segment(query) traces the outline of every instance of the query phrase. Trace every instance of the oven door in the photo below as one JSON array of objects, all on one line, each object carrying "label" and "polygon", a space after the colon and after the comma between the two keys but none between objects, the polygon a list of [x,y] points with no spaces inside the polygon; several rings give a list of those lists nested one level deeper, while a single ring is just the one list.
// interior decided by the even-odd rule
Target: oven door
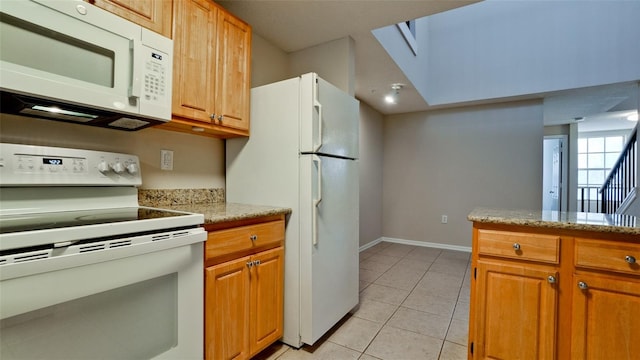
[{"label": "oven door", "polygon": [[[12,263],[0,267],[0,359],[87,359],[91,358],[118,359],[202,359],[203,353],[203,244],[206,234],[202,228],[195,228],[186,236],[183,231],[179,239],[172,239],[171,235],[148,242],[140,241],[139,237],[130,239],[108,240],[115,246],[84,252],[73,250],[70,254],[39,259],[36,253],[27,254],[30,260],[13,258]],[[117,246],[118,241],[125,242],[133,240],[133,245]]]}]

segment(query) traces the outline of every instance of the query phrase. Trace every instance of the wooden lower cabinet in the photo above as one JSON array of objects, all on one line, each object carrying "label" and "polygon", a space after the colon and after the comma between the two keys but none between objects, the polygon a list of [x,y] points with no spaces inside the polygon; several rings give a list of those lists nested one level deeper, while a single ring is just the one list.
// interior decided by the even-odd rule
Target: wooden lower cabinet
[{"label": "wooden lower cabinet", "polygon": [[477,268],[477,295],[475,349],[477,359],[555,359],[556,320],[558,292],[554,282],[558,274],[553,267],[528,266],[479,261]]},{"label": "wooden lower cabinet", "polygon": [[284,251],[282,246],[275,249],[262,252],[252,257],[253,261],[257,263],[253,268],[251,281],[249,342],[250,354],[256,354],[283,336],[283,313],[284,309],[283,276]]},{"label": "wooden lower cabinet", "polygon": [[590,231],[554,229],[474,223],[473,233],[471,294],[468,359],[590,359],[594,360],[615,359],[637,359],[640,353],[640,266],[635,259],[640,259],[640,239],[635,235]]},{"label": "wooden lower cabinet", "polygon": [[284,220],[269,221],[210,231],[206,245],[205,258],[205,309],[204,330],[205,358],[210,360],[249,359],[283,336],[284,288]]},{"label": "wooden lower cabinet", "polygon": [[632,281],[594,274],[575,274],[573,278],[571,345],[572,359],[614,359],[618,360],[631,359],[638,359],[640,355],[640,281]]},{"label": "wooden lower cabinet", "polygon": [[248,342],[249,336],[250,270],[246,264],[249,260],[249,256],[238,260],[206,268],[205,273],[205,352],[207,359],[225,359],[248,358],[249,350]]}]

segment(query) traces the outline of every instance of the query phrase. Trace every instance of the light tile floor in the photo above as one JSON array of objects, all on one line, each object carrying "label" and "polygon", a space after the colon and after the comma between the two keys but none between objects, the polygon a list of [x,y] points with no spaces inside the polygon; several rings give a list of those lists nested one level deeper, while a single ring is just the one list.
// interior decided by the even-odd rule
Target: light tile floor
[{"label": "light tile floor", "polygon": [[470,275],[470,253],[383,242],[360,253],[360,304],[314,346],[295,349],[277,342],[254,359],[283,360],[327,359],[333,360],[360,359],[364,360],[467,359],[467,337],[468,327]]}]

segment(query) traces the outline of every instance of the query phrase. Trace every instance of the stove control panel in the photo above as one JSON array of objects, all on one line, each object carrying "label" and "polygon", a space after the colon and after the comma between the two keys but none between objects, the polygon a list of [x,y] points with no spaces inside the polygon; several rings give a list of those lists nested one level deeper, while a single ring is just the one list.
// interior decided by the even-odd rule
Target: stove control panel
[{"label": "stove control panel", "polygon": [[142,184],[139,160],[137,156],[127,154],[77,149],[16,144],[0,143],[0,186],[49,186],[53,185],[62,186],[138,186]]}]

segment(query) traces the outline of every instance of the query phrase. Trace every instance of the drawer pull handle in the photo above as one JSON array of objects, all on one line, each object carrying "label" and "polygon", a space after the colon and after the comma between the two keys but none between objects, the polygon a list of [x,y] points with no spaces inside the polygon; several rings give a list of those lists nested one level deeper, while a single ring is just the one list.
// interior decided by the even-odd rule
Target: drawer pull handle
[{"label": "drawer pull handle", "polygon": [[579,283],[578,281],[578,287],[582,290],[586,290],[588,289],[588,285],[584,282],[580,281]]},{"label": "drawer pull handle", "polygon": [[250,238],[250,240],[254,242],[258,239],[258,236],[254,234],[255,235],[251,235]]},{"label": "drawer pull handle", "polygon": [[519,251],[521,248],[520,244],[519,243],[515,243],[513,244],[513,248],[515,251]]},{"label": "drawer pull handle", "polygon": [[548,283],[553,284],[555,284],[557,280],[556,280],[555,276],[551,275],[550,275],[547,277]]},{"label": "drawer pull handle", "polygon": [[628,255],[626,256],[625,257],[625,261],[630,264],[635,264],[636,262],[636,258],[634,256]]}]

